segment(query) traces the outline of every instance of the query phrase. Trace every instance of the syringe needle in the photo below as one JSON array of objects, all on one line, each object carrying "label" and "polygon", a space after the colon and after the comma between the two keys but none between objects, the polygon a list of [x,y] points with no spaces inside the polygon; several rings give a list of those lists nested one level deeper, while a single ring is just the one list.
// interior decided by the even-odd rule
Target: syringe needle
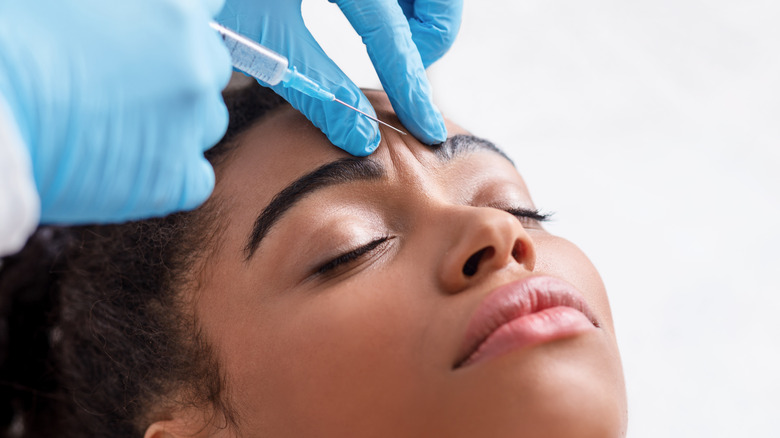
[{"label": "syringe needle", "polygon": [[334,97],[334,101],[335,101],[361,114],[369,118],[390,128],[398,132],[403,135],[406,135],[406,133],[382,121],[377,118],[370,115]]}]

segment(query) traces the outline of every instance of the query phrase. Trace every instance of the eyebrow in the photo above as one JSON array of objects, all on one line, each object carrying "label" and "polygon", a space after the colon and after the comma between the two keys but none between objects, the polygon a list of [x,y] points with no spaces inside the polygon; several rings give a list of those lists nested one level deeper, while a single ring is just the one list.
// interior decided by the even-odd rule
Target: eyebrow
[{"label": "eyebrow", "polygon": [[297,179],[275,195],[271,201],[260,214],[255,221],[245,248],[245,262],[251,258],[262,240],[267,234],[271,228],[283,215],[287,211],[303,198],[315,191],[336,185],[353,182],[377,180],[385,176],[385,169],[381,164],[370,159],[350,157],[328,163]]},{"label": "eyebrow", "polygon": [[[269,204],[263,210],[256,219],[244,249],[245,255],[245,261],[249,261],[256,251],[260,243],[270,230],[290,208],[305,197],[316,191],[336,185],[361,181],[371,181],[383,178],[386,174],[385,168],[380,163],[367,158],[348,157],[325,164],[297,179],[275,195]],[[444,162],[449,162],[455,158],[477,151],[490,151],[498,154],[514,164],[508,156],[491,142],[472,135],[458,135],[448,138],[445,142],[432,147],[435,157]]]},{"label": "eyebrow", "polygon": [[434,154],[441,160],[446,162],[460,156],[466,155],[473,152],[482,151],[488,151],[496,153],[500,155],[507,160],[514,166],[514,162],[499,148],[493,143],[485,139],[472,135],[459,134],[449,138],[444,142],[439,145],[433,147]]}]

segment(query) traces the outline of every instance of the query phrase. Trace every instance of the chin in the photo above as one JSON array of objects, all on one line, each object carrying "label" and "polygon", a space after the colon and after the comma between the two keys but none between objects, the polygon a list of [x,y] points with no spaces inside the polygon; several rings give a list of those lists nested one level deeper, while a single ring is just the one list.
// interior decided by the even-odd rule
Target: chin
[{"label": "chin", "polygon": [[615,343],[609,336],[588,336],[551,343],[542,346],[525,360],[518,358],[524,370],[522,375],[515,374],[516,378],[521,379],[521,387],[517,394],[515,409],[523,419],[517,423],[518,427],[526,427],[525,432],[507,436],[537,437],[598,438],[624,437],[626,433],[626,396],[622,368]]},{"label": "chin", "polygon": [[498,438],[591,438],[618,438],[626,435],[626,397],[622,370],[616,345],[610,336],[591,335],[557,341],[525,350],[512,352],[480,364],[482,369],[471,370],[475,381],[482,380],[478,397],[470,399],[469,406],[476,411],[468,415],[472,421],[480,423],[481,427],[468,427],[451,436],[486,436]]}]

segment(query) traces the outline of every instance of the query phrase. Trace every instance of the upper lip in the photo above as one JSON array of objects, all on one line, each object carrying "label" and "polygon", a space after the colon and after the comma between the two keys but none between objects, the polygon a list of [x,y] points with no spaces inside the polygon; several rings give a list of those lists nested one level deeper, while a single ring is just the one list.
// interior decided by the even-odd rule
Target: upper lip
[{"label": "upper lip", "polygon": [[463,364],[493,332],[503,325],[515,319],[550,308],[560,306],[565,306],[573,308],[581,312],[592,322],[594,326],[599,327],[599,322],[585,301],[581,293],[572,285],[562,280],[546,276],[531,276],[503,285],[490,292],[473,313],[468,324],[464,340],[461,346],[455,368]]}]

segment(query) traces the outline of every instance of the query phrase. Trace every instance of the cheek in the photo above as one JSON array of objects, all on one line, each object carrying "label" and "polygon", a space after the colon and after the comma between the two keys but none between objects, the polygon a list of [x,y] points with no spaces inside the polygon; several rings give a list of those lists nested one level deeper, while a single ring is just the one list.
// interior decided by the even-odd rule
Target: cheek
[{"label": "cheek", "polygon": [[537,255],[537,262],[534,270],[543,273],[547,273],[570,282],[583,293],[590,307],[599,317],[609,331],[614,334],[614,329],[609,302],[602,279],[590,260],[578,247],[566,239],[548,234],[539,233],[538,235],[532,235]]},{"label": "cheek", "polygon": [[[403,400],[415,400],[420,383],[410,365],[418,353],[413,347],[419,345],[420,321],[426,321],[419,305],[412,306],[413,301],[402,296],[411,289],[406,280],[384,278],[380,275],[359,275],[353,280],[310,296],[298,295],[277,304],[262,324],[264,333],[262,337],[246,338],[242,362],[253,366],[238,366],[229,371],[235,387],[243,388],[238,405],[256,418],[261,413],[264,427],[272,429],[271,425],[282,427],[305,418],[307,424],[317,428],[339,418],[368,418],[379,412],[386,412],[408,404]],[[300,422],[302,428],[296,432],[301,436],[314,433]]]}]

